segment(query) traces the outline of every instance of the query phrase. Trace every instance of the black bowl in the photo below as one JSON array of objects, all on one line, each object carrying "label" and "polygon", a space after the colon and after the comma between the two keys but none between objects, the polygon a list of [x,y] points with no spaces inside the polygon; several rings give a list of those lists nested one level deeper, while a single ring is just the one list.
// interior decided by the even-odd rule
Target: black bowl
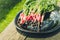
[{"label": "black bowl", "polygon": [[54,25],[56,26],[50,29],[50,30],[38,32],[32,31],[27,30],[22,28],[18,26],[17,22],[19,15],[20,17],[20,13],[21,13],[24,11],[20,11],[17,15],[15,19],[15,22],[16,28],[22,32],[27,33],[35,34],[46,33],[51,33],[55,31],[60,28],[59,23],[56,25]]}]

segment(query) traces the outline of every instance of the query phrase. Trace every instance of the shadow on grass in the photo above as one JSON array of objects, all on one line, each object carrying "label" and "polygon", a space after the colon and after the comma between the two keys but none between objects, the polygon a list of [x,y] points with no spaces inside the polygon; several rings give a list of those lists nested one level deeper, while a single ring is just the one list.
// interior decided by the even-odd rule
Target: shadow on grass
[{"label": "shadow on grass", "polygon": [[6,17],[6,16],[11,9],[18,3],[22,1],[23,0],[1,0],[0,3],[0,22],[2,22]]}]

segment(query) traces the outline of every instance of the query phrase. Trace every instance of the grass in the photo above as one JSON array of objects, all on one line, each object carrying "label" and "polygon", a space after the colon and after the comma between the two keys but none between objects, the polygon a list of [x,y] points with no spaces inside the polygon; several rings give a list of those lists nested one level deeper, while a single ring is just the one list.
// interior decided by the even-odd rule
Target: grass
[{"label": "grass", "polygon": [[0,0],[0,32],[2,32],[7,26],[15,17],[17,13],[21,10],[25,1],[26,0],[5,0],[7,1],[3,0]]}]

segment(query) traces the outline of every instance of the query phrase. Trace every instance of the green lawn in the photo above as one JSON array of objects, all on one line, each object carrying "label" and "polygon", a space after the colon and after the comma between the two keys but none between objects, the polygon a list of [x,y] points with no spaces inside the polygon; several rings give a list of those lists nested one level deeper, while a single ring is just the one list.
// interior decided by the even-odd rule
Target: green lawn
[{"label": "green lawn", "polygon": [[21,10],[25,1],[26,0],[0,0],[0,32],[2,32],[8,25],[15,17],[17,13]]}]

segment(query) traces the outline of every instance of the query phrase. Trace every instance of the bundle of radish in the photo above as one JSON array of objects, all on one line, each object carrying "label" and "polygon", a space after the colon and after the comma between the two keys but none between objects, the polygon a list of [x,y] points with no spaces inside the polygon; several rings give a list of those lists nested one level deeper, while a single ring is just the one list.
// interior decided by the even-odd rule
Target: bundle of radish
[{"label": "bundle of radish", "polygon": [[[51,13],[51,11],[55,10],[55,6],[57,2],[56,0],[53,0],[54,1],[54,3],[52,2],[52,0],[27,0],[26,3],[24,4],[23,11],[20,15],[17,22],[20,27],[24,28],[24,29],[31,30],[31,31],[36,31],[39,32],[41,29],[42,26],[44,28],[47,25],[43,23],[47,23],[48,26],[47,27],[50,25],[53,25],[51,23],[53,23],[54,24],[54,21],[52,20],[52,21],[50,20],[49,16],[50,16]],[[46,21],[47,19],[48,21]],[[49,22],[50,24],[48,24]],[[48,22],[48,23],[47,23]],[[51,23],[50,22],[51,22]],[[44,25],[44,26],[43,26]]]}]

